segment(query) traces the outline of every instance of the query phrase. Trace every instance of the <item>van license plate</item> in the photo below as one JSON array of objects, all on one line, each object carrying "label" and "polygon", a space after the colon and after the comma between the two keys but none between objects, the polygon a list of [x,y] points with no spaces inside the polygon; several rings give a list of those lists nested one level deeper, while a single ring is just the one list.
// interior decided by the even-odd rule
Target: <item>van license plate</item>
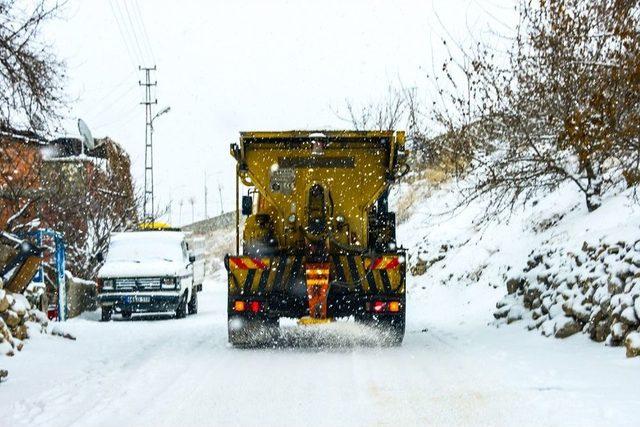
[{"label": "van license plate", "polygon": [[128,296],[126,297],[125,298],[125,302],[126,304],[133,303],[149,303],[150,301],[150,297],[148,296]]}]

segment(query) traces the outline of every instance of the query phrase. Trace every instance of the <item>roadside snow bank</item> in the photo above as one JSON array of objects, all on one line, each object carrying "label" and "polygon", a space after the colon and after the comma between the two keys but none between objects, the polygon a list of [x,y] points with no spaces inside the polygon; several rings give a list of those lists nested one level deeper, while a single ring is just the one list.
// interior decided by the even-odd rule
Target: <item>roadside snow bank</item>
[{"label": "roadside snow bank", "polygon": [[497,302],[496,326],[523,320],[529,330],[538,330],[545,336],[565,337],[580,332],[613,346],[626,344],[628,356],[640,355],[640,232],[640,208],[630,190],[603,200],[603,206],[591,213],[587,212],[582,195],[569,184],[516,208],[514,212],[501,215],[482,225],[478,220],[487,208],[487,200],[478,200],[456,210],[462,200],[456,183],[451,182],[435,187],[422,180],[412,185],[403,187],[396,196],[395,205],[413,213],[398,227],[398,241],[409,250],[408,260],[411,274],[420,280],[409,280],[409,292],[436,285],[449,286],[453,284],[488,286],[498,289],[507,287],[507,296]]}]

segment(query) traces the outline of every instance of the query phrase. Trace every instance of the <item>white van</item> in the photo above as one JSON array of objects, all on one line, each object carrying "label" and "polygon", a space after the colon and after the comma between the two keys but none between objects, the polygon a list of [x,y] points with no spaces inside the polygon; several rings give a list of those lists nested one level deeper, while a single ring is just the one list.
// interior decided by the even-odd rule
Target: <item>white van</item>
[{"label": "white van", "polygon": [[176,318],[182,318],[189,314],[197,314],[198,304],[197,292],[201,290],[205,272],[203,248],[205,243],[199,239],[193,239],[186,233],[178,231],[149,231],[112,233],[104,264],[98,273],[98,301],[102,310],[102,321],[109,321],[113,313],[120,313],[123,318],[128,318],[134,313],[175,312]]}]

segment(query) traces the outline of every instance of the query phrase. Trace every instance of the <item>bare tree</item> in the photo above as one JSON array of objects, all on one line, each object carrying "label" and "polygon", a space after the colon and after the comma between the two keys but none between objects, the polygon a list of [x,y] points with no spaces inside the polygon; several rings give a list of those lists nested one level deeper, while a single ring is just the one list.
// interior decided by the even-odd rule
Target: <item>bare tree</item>
[{"label": "bare tree", "polygon": [[[4,228],[11,231],[28,231],[36,219],[37,205],[42,196],[40,189],[41,158],[35,150],[27,148],[29,144],[37,144],[43,140],[37,133],[47,132],[51,124],[59,120],[58,111],[62,104],[62,90],[60,84],[63,78],[63,64],[55,58],[50,47],[44,44],[38,34],[43,23],[53,17],[60,8],[60,4],[41,0],[26,2],[11,0],[0,0],[0,207],[0,220]],[[30,132],[16,131],[16,127],[30,128]],[[16,138],[24,140],[25,145],[13,143]]]},{"label": "bare tree", "polygon": [[27,126],[36,131],[46,131],[52,121],[59,119],[58,111],[63,104],[63,97],[61,83],[63,79],[63,64],[54,55],[51,48],[42,42],[39,37],[39,32],[43,23],[53,17],[59,10],[61,4],[40,0],[26,2],[14,0],[0,0],[0,121],[6,127]]},{"label": "bare tree", "polygon": [[[361,105],[357,105],[350,101],[346,101],[346,106],[343,113],[337,113],[338,117],[347,122],[357,130],[405,130],[407,145],[410,151],[409,163],[414,171],[429,168],[438,168],[451,173],[462,170],[468,163],[473,154],[466,147],[459,138],[446,138],[447,132],[451,132],[458,128],[452,123],[447,123],[446,127],[433,127],[433,121],[429,118],[430,111],[425,100],[425,94],[421,93],[417,87],[405,88],[400,84],[396,87],[389,85],[385,94],[376,101]],[[441,125],[452,116],[441,115]]]},{"label": "bare tree", "polygon": [[520,19],[511,48],[505,58],[496,59],[493,50],[479,44],[473,51],[462,52],[463,60],[450,59],[442,68],[449,89],[439,91],[442,100],[433,111],[433,119],[444,128],[441,142],[459,159],[470,159],[467,169],[474,177],[473,186],[469,189],[467,202],[486,194],[491,194],[491,212],[512,207],[543,189],[553,189],[565,182],[573,183],[584,195],[587,208],[591,212],[599,207],[604,192],[623,183],[630,186],[638,183],[638,143],[640,124],[640,79],[637,74],[640,67],[640,10],[637,2],[610,0],[595,2],[582,0],[542,1],[521,0],[519,4]]},{"label": "bare tree", "polygon": [[389,86],[383,99],[360,106],[354,105],[352,101],[346,101],[346,114],[337,114],[340,118],[348,122],[353,126],[355,130],[391,130],[396,129],[403,123],[406,118],[407,108],[408,104],[404,90]]}]

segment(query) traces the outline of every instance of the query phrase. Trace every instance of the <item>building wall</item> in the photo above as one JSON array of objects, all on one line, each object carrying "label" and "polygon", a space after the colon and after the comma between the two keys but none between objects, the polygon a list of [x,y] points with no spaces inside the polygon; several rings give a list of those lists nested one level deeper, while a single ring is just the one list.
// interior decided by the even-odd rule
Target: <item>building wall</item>
[{"label": "building wall", "polygon": [[[0,230],[18,231],[41,227],[53,229],[62,233],[66,242],[68,265],[73,274],[86,278],[92,278],[96,267],[95,255],[107,245],[110,231],[120,231],[136,226],[136,205],[128,155],[118,144],[107,138],[98,141],[98,147],[81,160],[76,157],[59,157],[60,153],[67,154],[68,140],[59,139],[52,142],[40,141],[4,135],[0,139]],[[19,219],[9,223],[9,219],[19,213]]]},{"label": "building wall", "polygon": [[[0,135],[0,229],[7,229],[7,221],[37,195],[40,189],[40,176],[42,156],[40,150],[42,145],[37,141],[4,136]],[[27,221],[35,218],[37,211],[37,207],[34,202],[25,211],[23,216]]]}]

